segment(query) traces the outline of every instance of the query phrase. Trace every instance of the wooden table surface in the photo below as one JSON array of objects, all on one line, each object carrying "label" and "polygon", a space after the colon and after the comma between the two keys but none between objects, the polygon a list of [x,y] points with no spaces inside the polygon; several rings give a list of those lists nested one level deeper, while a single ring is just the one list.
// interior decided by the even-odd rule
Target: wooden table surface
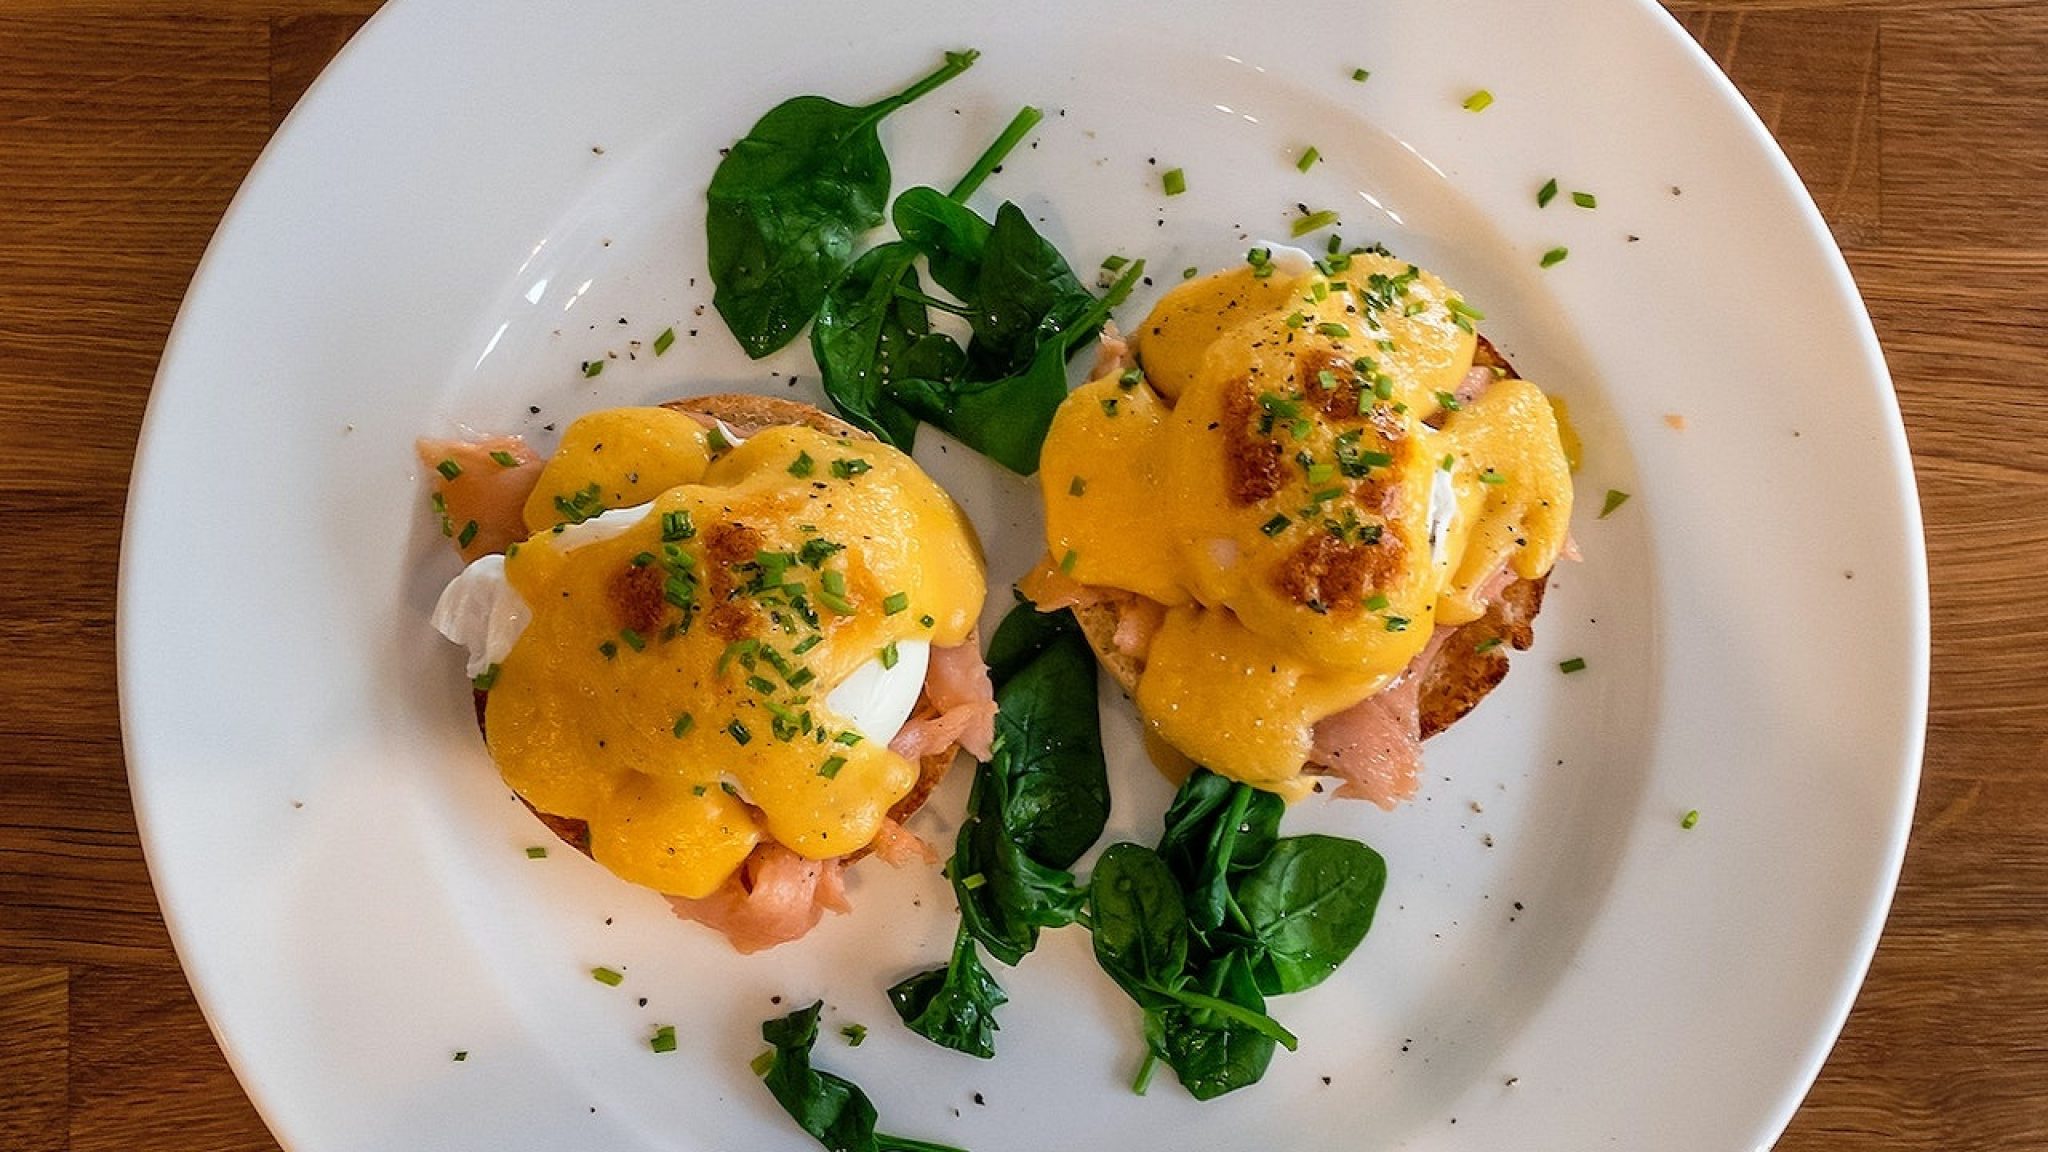
[{"label": "wooden table surface", "polygon": [[[19,535],[0,555],[0,1151],[275,1149],[210,1037],[173,955],[143,863],[125,782],[113,670],[116,563],[130,460],[157,359],[192,270],[239,181],[293,101],[377,4],[363,0],[0,0],[0,521]],[[1934,608],[1934,678],[1925,775],[1902,886],[1871,975],[1832,1059],[1780,1147],[1791,1152],[2007,1152],[2048,1149],[2048,668],[2048,613],[2040,608],[2048,554],[2048,186],[2048,3],[2031,0],[1715,0],[1671,5],[1739,85],[1783,143],[1849,256],[1898,382],[1926,513]]]}]

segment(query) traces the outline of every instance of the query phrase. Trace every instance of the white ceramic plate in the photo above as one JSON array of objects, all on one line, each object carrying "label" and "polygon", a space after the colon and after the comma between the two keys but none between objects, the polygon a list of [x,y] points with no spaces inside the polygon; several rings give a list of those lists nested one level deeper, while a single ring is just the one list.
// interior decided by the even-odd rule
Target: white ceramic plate
[{"label": "white ceramic plate", "polygon": [[[120,665],[132,784],[152,871],[191,983],[258,1109],[293,1149],[804,1148],[747,1068],[760,1020],[816,996],[872,1032],[858,1051],[828,1031],[817,1058],[867,1087],[891,1130],[986,1151],[1057,1148],[1734,1149],[1770,1143],[1824,1059],[1875,944],[1902,851],[1919,762],[1928,658],[1924,565],[1906,445],[1880,354],[1843,263],[1787,164],[1738,96],[1670,19],[1646,1],[1310,3],[787,4],[399,0],[371,23],[304,101],[251,174],[197,275],[162,365],[135,475],[123,561]],[[950,180],[1023,102],[1052,114],[982,195],[1020,200],[1083,269],[1112,252],[1149,258],[1162,283],[1240,258],[1251,237],[1283,235],[1296,203],[1341,210],[1347,240],[1382,240],[1461,286],[1522,370],[1568,400],[1587,445],[1576,534],[1587,559],[1560,572],[1533,651],[1476,715],[1431,746],[1424,794],[1398,812],[1308,802],[1288,819],[1372,841],[1393,869],[1377,928],[1336,980],[1274,1008],[1303,1038],[1256,1089],[1197,1105],[1164,1075],[1145,1099],[1124,1089],[1140,1052],[1135,1018],[1070,929],[1010,973],[999,1059],[987,1064],[935,1048],[896,1025],[881,989],[943,955],[955,915],[937,876],[857,869],[855,911],[795,946],[749,960],[569,851],[527,859],[547,838],[499,783],[476,737],[458,654],[426,626],[436,589],[457,567],[426,513],[412,438],[470,427],[532,435],[589,408],[741,386],[815,398],[806,352],[748,364],[706,306],[701,195],[719,150],[776,100],[810,90],[858,102],[894,89],[961,45],[984,51],[973,71],[885,125],[899,187]],[[972,511],[1003,582],[1040,550],[1032,488],[929,436],[918,454]],[[1119,836],[1151,841],[1167,790],[1137,756],[1127,706],[1109,699]],[[947,843],[961,803],[960,772],[919,826]],[[1597,211],[1533,202],[1548,177],[1598,194]],[[656,1056],[646,1042],[657,1024],[677,1025],[681,1050]],[[1612,518],[1595,519],[1607,488],[1634,493]],[[658,360],[645,344],[672,323],[682,339]],[[1165,167],[1186,169],[1186,195],[1159,194]],[[1310,144],[1327,160],[1305,176],[1291,162]],[[1480,87],[1498,99],[1479,115],[1459,105]],[[626,973],[618,989],[589,979],[594,964]],[[594,382],[580,361],[621,353]]]}]

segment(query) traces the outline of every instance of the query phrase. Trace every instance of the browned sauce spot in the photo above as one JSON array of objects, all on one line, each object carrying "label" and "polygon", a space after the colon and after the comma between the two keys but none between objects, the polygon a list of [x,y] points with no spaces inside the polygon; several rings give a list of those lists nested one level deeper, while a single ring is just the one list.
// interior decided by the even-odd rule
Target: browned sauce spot
[{"label": "browned sauce spot", "polygon": [[738,564],[752,560],[761,549],[762,538],[759,532],[744,524],[735,522],[721,522],[709,526],[704,533],[706,553],[713,565],[722,566]]},{"label": "browned sauce spot", "polygon": [[1251,383],[1247,380],[1225,391],[1224,435],[1230,499],[1239,506],[1256,504],[1276,494],[1282,486],[1284,475],[1282,448],[1276,437],[1257,433],[1259,408]]},{"label": "browned sauce spot", "polygon": [[619,626],[649,636],[659,628],[668,606],[664,598],[665,573],[658,565],[650,564],[642,566],[627,566],[614,575],[608,586],[608,601]]},{"label": "browned sauce spot", "polygon": [[747,639],[759,630],[759,614],[747,599],[729,599],[721,598],[709,610],[706,620],[715,635],[729,642]]},{"label": "browned sauce spot", "polygon": [[[1332,420],[1351,420],[1359,416],[1360,390],[1356,374],[1349,361],[1324,348],[1316,348],[1303,353],[1296,360],[1299,383],[1308,402]],[[1330,373],[1330,383],[1326,385],[1322,375]]]},{"label": "browned sauce spot", "polygon": [[1323,532],[1313,532],[1300,542],[1274,575],[1277,588],[1293,603],[1335,612],[1357,609],[1375,588],[1396,572],[1403,549],[1397,536],[1386,533],[1377,544],[1348,543]]},{"label": "browned sauce spot", "polygon": [[1380,440],[1389,444],[1398,442],[1407,436],[1407,428],[1400,414],[1396,413],[1390,405],[1383,403],[1372,406],[1367,415],[1368,422],[1377,434]]}]

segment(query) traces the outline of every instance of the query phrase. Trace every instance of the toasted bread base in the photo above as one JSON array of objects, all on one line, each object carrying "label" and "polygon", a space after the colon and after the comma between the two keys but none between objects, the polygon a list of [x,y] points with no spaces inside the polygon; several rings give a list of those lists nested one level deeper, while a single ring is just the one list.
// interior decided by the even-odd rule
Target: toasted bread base
[{"label": "toasted bread base", "polygon": [[[661,406],[708,421],[716,421],[743,438],[773,427],[803,426],[828,435],[873,441],[874,436],[812,405],[780,397],[727,393],[670,401]],[[944,779],[955,757],[954,749],[921,758],[918,778],[910,791],[889,810],[888,817],[900,825],[921,809]],[[544,812],[527,803],[534,815],[563,841],[587,856],[591,855],[588,824],[583,820]],[[872,849],[865,846],[844,857],[849,864],[868,854]],[[478,716],[481,729],[483,693],[478,693]]]},{"label": "toasted bread base", "polygon": [[[1420,729],[1422,738],[1434,736],[1471,712],[1504,678],[1509,667],[1508,649],[1526,650],[1533,644],[1533,621],[1541,608],[1548,575],[1531,580],[1518,579],[1509,584],[1478,619],[1459,628],[1460,641],[1444,647],[1426,673],[1420,691]],[[1075,617],[1100,663],[1128,694],[1134,694],[1144,660],[1119,650],[1114,642],[1125,608],[1138,600],[1134,594],[1124,598],[1075,607]],[[1475,349],[1474,366],[1496,369],[1510,379],[1518,376],[1510,362],[1482,335]],[[1310,774],[1325,774],[1325,766],[1309,761],[1303,769]]]}]

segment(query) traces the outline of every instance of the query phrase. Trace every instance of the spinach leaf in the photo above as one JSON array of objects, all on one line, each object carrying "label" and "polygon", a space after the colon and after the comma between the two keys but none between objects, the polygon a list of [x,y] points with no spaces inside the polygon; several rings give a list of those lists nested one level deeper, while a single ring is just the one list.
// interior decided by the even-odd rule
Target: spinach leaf
[{"label": "spinach leaf", "polygon": [[761,1037],[773,1047],[762,1078],[772,1095],[798,1125],[831,1152],[964,1152],[956,1148],[876,1133],[877,1111],[861,1089],[842,1077],[812,1069],[810,1059],[817,1035],[821,1001],[783,1017],[762,1023]]},{"label": "spinach leaf", "polygon": [[1028,476],[1037,470],[1040,449],[1055,411],[1067,395],[1067,361],[1076,350],[1094,339],[1114,308],[1123,302],[1143,274],[1143,260],[1131,263],[1106,295],[1063,321],[1057,334],[1038,344],[1026,367],[1017,374],[986,382],[965,384],[918,379],[891,384],[891,392],[906,408],[1014,472]]},{"label": "spinach leaf", "polygon": [[[919,280],[914,265],[917,249],[897,241],[871,249],[856,259],[826,292],[811,330],[811,344],[828,396],[842,417],[906,452],[913,447],[918,419],[887,396],[884,382],[898,374],[932,374],[945,379],[958,372],[965,358],[950,338],[930,333],[927,308],[901,293],[919,291]],[[941,341],[952,350],[951,364],[911,365],[914,353],[927,338]],[[922,356],[944,355],[924,350]]]},{"label": "spinach leaf", "polygon": [[1075,921],[1085,895],[1070,872],[1035,861],[1012,834],[1008,821],[1013,752],[999,740],[990,764],[978,768],[970,792],[967,815],[956,840],[956,850],[947,870],[961,909],[963,925],[994,957],[1012,966],[1035,947],[1040,928],[1057,928]]},{"label": "spinach leaf", "polygon": [[992,226],[958,198],[941,193],[935,188],[919,186],[908,189],[898,196],[891,209],[892,221],[904,240],[926,257],[933,281],[960,300],[970,299],[974,293],[979,268]]},{"label": "spinach leaf", "polygon": [[1018,373],[1027,367],[1041,344],[1058,336],[1096,303],[1092,293],[1083,287],[1059,251],[1036,231],[1025,214],[1013,202],[1002,203],[983,245],[972,291],[963,297],[974,334],[967,351],[972,379],[997,379]]},{"label": "spinach leaf", "polygon": [[1019,604],[1006,614],[989,641],[984,659],[996,690],[1000,692],[1009,680],[1046,649],[1065,637],[1084,638],[1072,613],[1065,609],[1048,612],[1040,611],[1020,598]]},{"label": "spinach leaf", "polygon": [[1362,843],[1321,835],[1306,835],[1279,840],[1268,857],[1238,884],[1235,897],[1263,949],[1256,973],[1258,985],[1267,994],[1290,993],[1313,987],[1333,972],[1353,952],[1369,930],[1385,884],[1386,868],[1381,855]]},{"label": "spinach leaf", "polygon": [[[930,331],[928,305],[935,303],[923,291],[913,262],[922,249],[918,244],[898,240],[863,253],[832,283],[819,306],[811,332],[811,346],[821,374],[823,389],[841,415],[907,453],[913,448],[918,418],[888,395],[888,381],[899,379],[955,380],[967,365],[965,355],[952,337]],[[897,220],[922,217],[915,205],[931,199],[930,212],[951,210],[986,231],[986,224],[957,201],[973,191],[1043,116],[1036,108],[1025,107],[976,162],[948,199],[930,188],[914,188],[897,199]],[[906,218],[905,199],[913,201]]]},{"label": "spinach leaf", "polygon": [[[1232,902],[1231,881],[1263,861],[1273,848],[1285,804],[1277,795],[1198,769],[1181,785],[1165,815],[1166,828],[1159,850],[1186,889],[1190,921],[1198,932],[1209,933],[1224,925]],[[1248,931],[1240,917],[1236,926]]]},{"label": "spinach leaf", "polygon": [[[1210,1009],[1176,1004],[1148,1013],[1144,1024],[1149,1051],[1173,1068],[1182,1085],[1198,1100],[1207,1100],[1261,1080],[1274,1054],[1275,1038],[1235,1017]],[[1215,1001],[1264,1019],[1264,1002],[1248,968],[1236,955],[1226,955],[1204,975],[1202,982]]]},{"label": "spinach leaf", "polygon": [[1183,982],[1191,939],[1178,883],[1164,861],[1149,848],[1129,843],[1116,843],[1099,858],[1089,884],[1089,916],[1093,947],[1098,963],[1137,1003],[1151,1011],[1175,1004],[1169,990]]},{"label": "spinach leaf", "polygon": [[799,96],[770,109],[722,159],[709,185],[706,231],[715,305],[741,346],[754,358],[764,357],[793,340],[818,309],[829,286],[849,264],[856,236],[882,223],[890,185],[890,168],[876,129],[884,118],[968,69],[979,53],[947,52],[944,66],[895,95],[863,107],[850,107],[819,96]]},{"label": "spinach leaf", "polygon": [[[1094,654],[1068,613],[1060,614],[1067,622],[1021,667],[1005,660],[1005,677],[997,692],[996,734],[1008,753],[1001,764],[1008,778],[1008,799],[1003,815],[1011,836],[1028,857],[1053,868],[1070,868],[1100,837],[1109,816],[1111,800],[1101,737]],[[1042,613],[1025,603],[1014,608],[997,633],[1041,628]],[[1010,620],[1025,618],[1013,631]]]},{"label": "spinach leaf", "polygon": [[899,1016],[911,1030],[942,1046],[986,1059],[994,1055],[995,1010],[1007,1002],[1007,997],[980,960],[974,937],[963,928],[958,932],[950,964],[909,977],[888,989],[888,997]]}]

